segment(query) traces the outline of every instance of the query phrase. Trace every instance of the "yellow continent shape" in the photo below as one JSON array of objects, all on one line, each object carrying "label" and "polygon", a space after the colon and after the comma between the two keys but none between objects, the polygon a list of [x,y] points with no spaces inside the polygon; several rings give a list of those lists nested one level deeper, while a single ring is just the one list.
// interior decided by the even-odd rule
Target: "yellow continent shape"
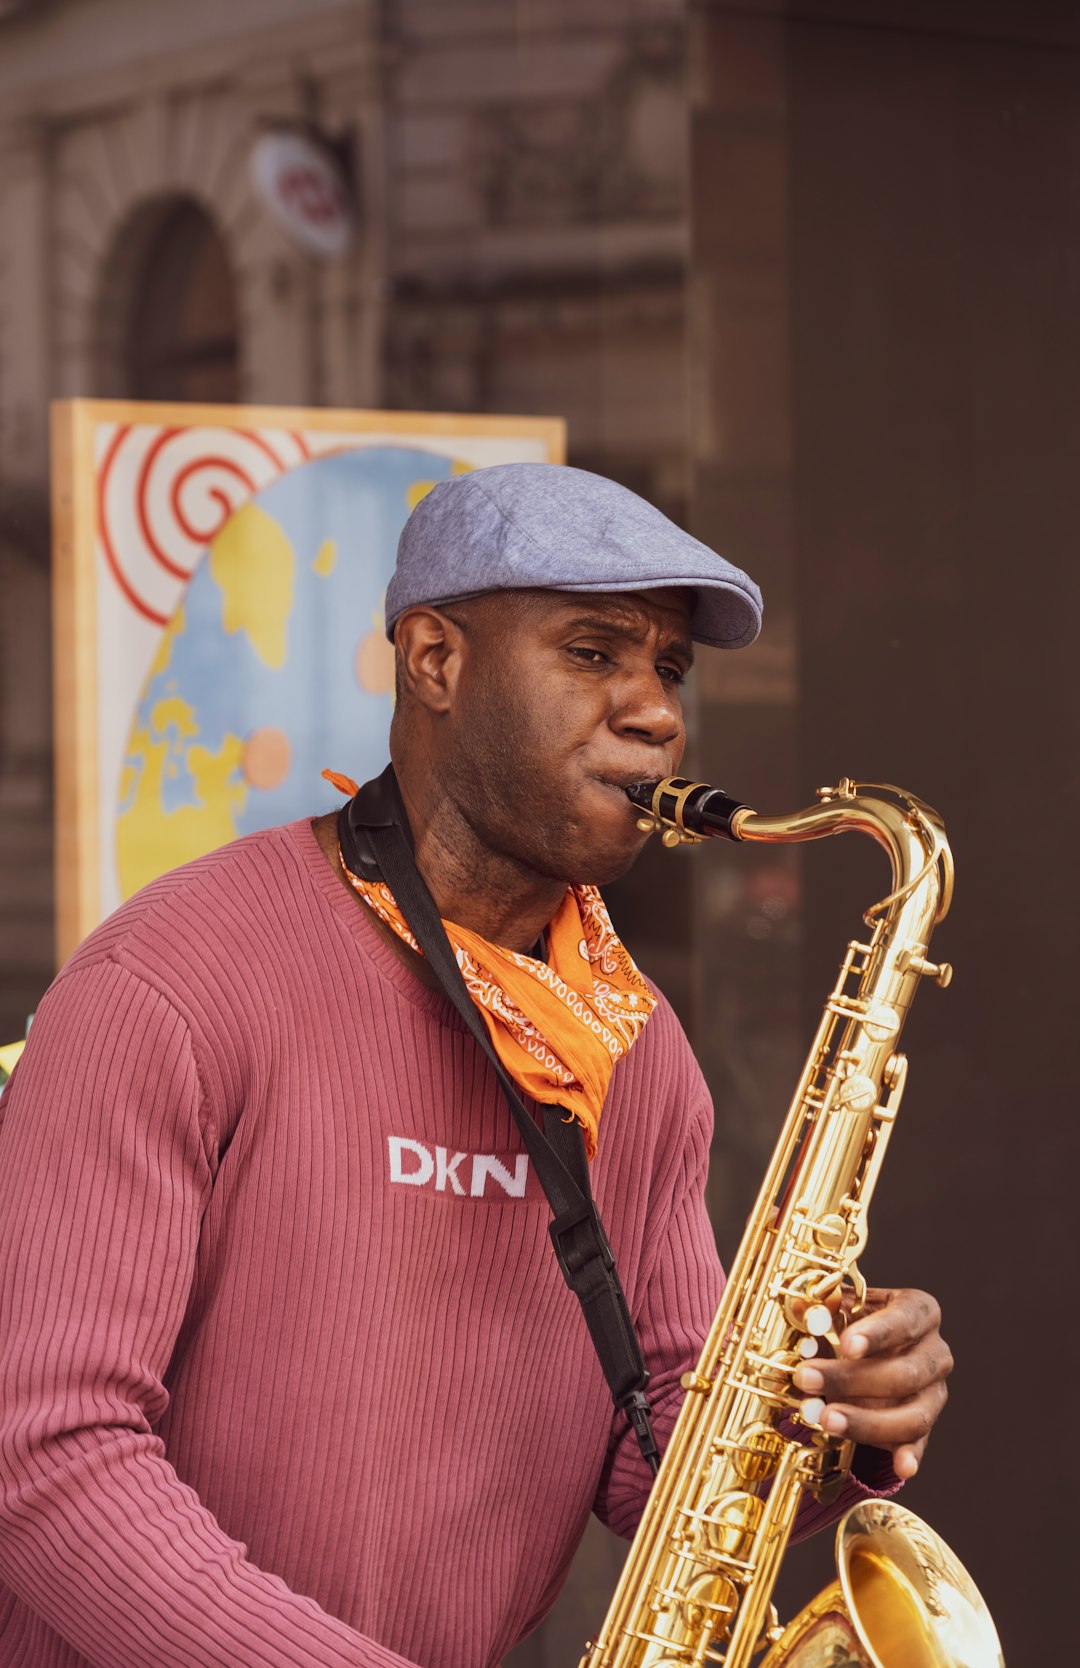
[{"label": "yellow continent shape", "polygon": [[150,680],[163,674],[168,668],[171,662],[173,646],[176,639],[183,634],[186,628],[186,620],[184,608],[181,603],[163,631],[149,675]]},{"label": "yellow continent shape", "polygon": [[277,670],[285,663],[287,624],[292,607],[296,560],[291,542],[277,521],[254,503],[242,505],[227,521],[211,545],[209,560],[211,574],[223,593],[222,625],[226,635],[245,632],[257,654],[270,669]]},{"label": "yellow continent shape", "polygon": [[434,479],[428,480],[419,480],[412,483],[408,488],[406,494],[407,507],[410,514],[437,483]]},{"label": "yellow continent shape", "polygon": [[167,696],[158,700],[153,707],[150,718],[151,726],[155,736],[162,736],[171,728],[175,728],[178,738],[190,738],[198,735],[198,726],[194,711],[188,702],[177,696]]},{"label": "yellow continent shape", "polygon": [[[185,759],[194,781],[196,801],[166,812],[162,797],[163,779],[171,748],[167,735],[154,735],[144,725],[133,732],[125,774],[125,786],[130,786],[130,772],[138,773],[134,801],[117,819],[117,862],[122,898],[127,898],[160,875],[238,837],[236,819],[245,804],[248,789],[240,774],[243,746],[241,737],[227,733],[216,752],[194,743],[186,749]],[[197,734],[190,708],[186,709],[192,726],[181,733]],[[161,701],[153,712],[155,725],[159,709],[173,704]]]},{"label": "yellow continent shape", "polygon": [[[408,510],[410,514],[417,506],[439,482],[433,479],[420,479],[415,481],[407,488],[406,499]],[[463,460],[454,460],[451,469],[451,477],[473,472],[476,466]]]},{"label": "yellow continent shape", "polygon": [[325,539],[320,546],[313,563],[313,570],[319,577],[329,577],[333,572],[336,565],[338,552],[336,541],[332,539]]}]

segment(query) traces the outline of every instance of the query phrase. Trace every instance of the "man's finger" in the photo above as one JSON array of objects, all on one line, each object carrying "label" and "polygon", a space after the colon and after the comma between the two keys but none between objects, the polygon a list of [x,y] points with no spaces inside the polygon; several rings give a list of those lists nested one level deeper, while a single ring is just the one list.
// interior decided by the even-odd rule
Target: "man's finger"
[{"label": "man's finger", "polygon": [[916,1449],[918,1458],[946,1398],[945,1385],[940,1383],[929,1387],[919,1395],[900,1405],[890,1408],[866,1408],[844,1403],[828,1405],[820,1417],[820,1427],[829,1434],[847,1437],[858,1443],[895,1452],[901,1447],[910,1446]]},{"label": "man's finger", "polygon": [[917,1445],[903,1445],[893,1452],[892,1463],[895,1474],[902,1480],[908,1480],[916,1474],[919,1468],[926,1445],[925,1439]]},{"label": "man's finger", "polygon": [[795,1389],[822,1397],[827,1401],[862,1401],[878,1399],[893,1405],[916,1395],[926,1387],[947,1377],[953,1368],[953,1356],[944,1340],[936,1332],[932,1337],[922,1340],[911,1349],[899,1354],[886,1354],[852,1358],[816,1358],[800,1366],[792,1377]]},{"label": "man's finger", "polygon": [[928,1334],[937,1330],[941,1318],[939,1305],[930,1294],[919,1290],[903,1288],[889,1291],[875,1291],[874,1296],[885,1298],[882,1306],[852,1322],[841,1335],[839,1349],[841,1356],[851,1358],[903,1351]]}]

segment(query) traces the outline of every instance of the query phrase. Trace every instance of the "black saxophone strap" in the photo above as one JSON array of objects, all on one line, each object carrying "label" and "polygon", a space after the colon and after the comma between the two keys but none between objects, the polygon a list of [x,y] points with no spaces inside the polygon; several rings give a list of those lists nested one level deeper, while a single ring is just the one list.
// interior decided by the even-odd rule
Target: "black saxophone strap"
[{"label": "black saxophone strap", "polygon": [[466,985],[436,905],[416,865],[408,820],[391,765],[381,776],[363,786],[338,815],[338,836],[347,867],[361,879],[385,881],[445,993],[492,1065],[554,1216],[548,1230],[560,1269],[579,1303],[616,1407],[627,1415],[647,1465],[655,1475],[660,1463],[647,1396],[648,1373],[613,1258],[591,1191],[583,1134],[580,1124],[558,1107],[544,1108],[545,1134],[527,1110],[496,1053]]}]

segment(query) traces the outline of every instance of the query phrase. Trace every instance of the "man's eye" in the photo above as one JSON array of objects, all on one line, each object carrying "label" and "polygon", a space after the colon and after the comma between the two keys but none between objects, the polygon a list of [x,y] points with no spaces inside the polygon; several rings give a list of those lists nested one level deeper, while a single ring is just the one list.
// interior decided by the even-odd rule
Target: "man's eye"
[{"label": "man's eye", "polygon": [[577,659],[589,665],[598,665],[607,663],[609,658],[604,652],[597,649],[577,645],[569,646],[568,652]]},{"label": "man's eye", "polygon": [[672,665],[657,667],[658,674],[663,680],[675,687],[681,686],[685,681],[686,674],[681,667]]}]

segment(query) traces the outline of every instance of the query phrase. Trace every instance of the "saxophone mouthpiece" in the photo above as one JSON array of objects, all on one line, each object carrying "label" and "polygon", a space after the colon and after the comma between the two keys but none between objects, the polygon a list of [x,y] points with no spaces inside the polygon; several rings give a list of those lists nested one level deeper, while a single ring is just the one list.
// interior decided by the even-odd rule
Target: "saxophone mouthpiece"
[{"label": "saxophone mouthpiece", "polygon": [[633,784],[625,790],[632,804],[645,813],[637,822],[643,832],[661,831],[662,843],[672,847],[684,843],[695,843],[709,837],[737,839],[735,819],[738,812],[751,812],[751,807],[709,784],[678,777],[672,777],[658,781]]}]

